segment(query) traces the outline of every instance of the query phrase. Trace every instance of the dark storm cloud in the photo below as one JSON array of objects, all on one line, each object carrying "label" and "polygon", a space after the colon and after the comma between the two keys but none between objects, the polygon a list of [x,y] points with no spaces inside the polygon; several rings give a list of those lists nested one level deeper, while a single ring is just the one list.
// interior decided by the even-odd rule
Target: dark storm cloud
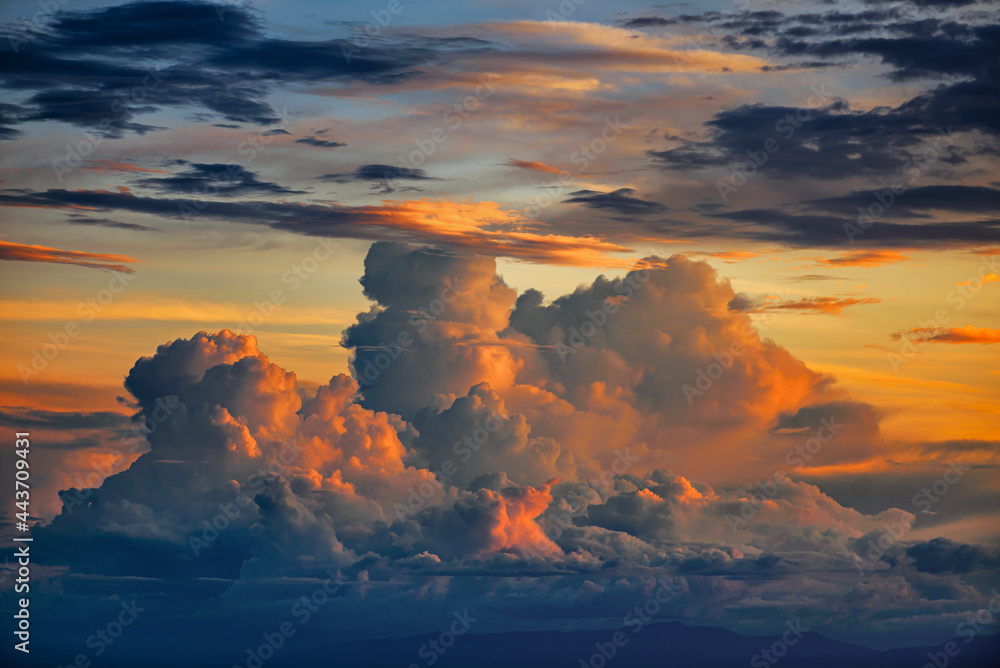
[{"label": "dark storm cloud", "polygon": [[[844,246],[849,242],[844,225],[858,225],[858,211],[844,210],[843,215],[795,214],[783,209],[749,209],[714,215],[735,224],[730,233],[740,237],[771,241],[780,241],[797,246]],[[967,222],[943,222],[907,224],[876,220],[856,241],[862,244],[902,247],[918,246],[930,244],[977,245],[1000,242],[1000,218],[990,220]],[[875,201],[872,197],[865,205],[870,205]]]},{"label": "dark storm cloud", "polygon": [[[722,111],[704,124],[709,136],[708,140],[681,140],[681,145],[648,153],[663,168],[685,170],[725,166],[747,160],[747,151],[759,150],[769,138],[780,146],[758,170],[775,178],[803,176],[830,180],[899,170],[922,143],[936,133],[978,131],[995,136],[1000,134],[1000,48],[1000,26],[993,24],[977,25],[934,17],[908,19],[895,8],[879,8],[853,13],[841,11],[787,16],[778,12],[710,13],[655,22],[652,18],[632,19],[649,25],[692,24],[715,35],[731,50],[766,49],[776,55],[796,59],[794,64],[767,65],[767,71],[818,65],[848,65],[865,56],[877,58],[890,69],[886,76],[895,81],[932,78],[952,80],[924,91],[895,108],[880,108],[854,112],[846,102],[824,95],[807,109],[753,103]],[[954,150],[940,158],[945,164],[961,164],[966,160]]]},{"label": "dark storm cloud", "polygon": [[77,214],[72,214],[64,221],[70,224],[78,225],[104,227],[134,231],[158,231],[154,228],[137,224],[120,222],[111,219],[85,216]]},{"label": "dark storm cloud", "polygon": [[254,40],[259,36],[261,26],[257,17],[245,7],[227,6],[222,8],[213,3],[183,1],[141,2],[95,10],[58,14],[48,30],[52,42],[58,45],[101,50],[106,52],[121,49],[128,53],[138,44],[152,50],[167,45],[181,44],[196,45],[238,44]]},{"label": "dark storm cloud", "polygon": [[[281,117],[266,100],[273,86],[290,79],[300,82],[364,81],[370,83],[390,83],[418,74],[417,66],[438,60],[443,52],[457,48],[446,40],[423,38],[411,44],[380,41],[378,45],[344,56],[352,44],[348,40],[292,41],[269,37],[257,13],[245,6],[224,6],[186,0],[159,2],[137,2],[114,7],[71,12],[59,11],[44,29],[25,34],[12,26],[5,30],[13,47],[0,54],[1,87],[28,95],[17,114],[3,113],[0,126],[16,122],[54,120],[94,129],[113,137],[153,130],[152,126],[133,121],[135,117],[164,107],[201,106],[228,121],[264,125],[276,123]],[[0,128],[0,137],[9,137],[14,129]]]},{"label": "dark storm cloud", "polygon": [[165,178],[146,178],[137,182],[142,185],[167,194],[193,194],[209,196],[226,196],[270,194],[277,195],[301,194],[305,191],[289,189],[274,183],[259,180],[256,173],[245,169],[237,164],[218,164],[190,163],[190,169]]},{"label": "dark storm cloud", "polygon": [[639,17],[625,20],[620,24],[624,27],[629,28],[664,27],[681,24],[683,22],[678,18],[667,18],[655,16]]},{"label": "dark storm cloud", "polygon": [[707,11],[701,14],[683,14],[672,17],[648,16],[622,19],[618,22],[622,27],[635,29],[680,27],[683,31],[711,35],[733,49],[762,49],[772,47],[781,54],[785,47],[775,40],[787,40],[788,49],[800,48],[804,45],[818,47],[828,55],[852,55],[861,51],[851,51],[845,47],[852,42],[795,41],[810,38],[822,38],[867,35],[910,37],[930,37],[940,33],[953,38],[970,36],[975,29],[953,19],[926,15],[916,18],[901,4],[856,11],[837,10],[788,14],[773,10],[734,12]]},{"label": "dark storm cloud", "polygon": [[982,546],[957,543],[946,538],[936,538],[929,541],[915,545],[906,549],[906,555],[911,558],[919,571],[933,574],[948,573],[968,573],[985,569],[1000,569],[1000,553]]},{"label": "dark storm cloud", "polygon": [[[85,207],[101,211],[122,211],[177,218],[187,215],[222,221],[264,225],[310,236],[333,236],[374,240],[399,238],[392,230],[372,223],[392,226],[376,212],[362,207],[333,207],[326,205],[256,200],[248,201],[211,202],[211,206],[201,206],[199,195],[189,199],[148,197],[119,192],[51,189],[43,192],[0,191],[0,205],[59,209]],[[858,212],[847,209],[838,215],[819,213],[793,213],[786,209],[751,209],[711,214],[708,222],[696,228],[679,224],[661,225],[660,232],[695,235],[722,234],[738,238],[782,242],[798,246],[844,246],[847,242],[844,225],[857,225]],[[902,247],[927,244],[975,245],[1000,241],[1000,219],[960,222],[942,222],[905,224],[878,219],[857,240],[863,244]],[[405,234],[405,224],[398,233]]]},{"label": "dark storm cloud", "polygon": [[8,140],[17,138],[21,132],[8,125],[17,123],[22,109],[16,105],[4,103],[0,103],[0,140]]},{"label": "dark storm cloud", "polygon": [[367,182],[371,183],[371,189],[378,194],[389,194],[400,191],[411,192],[423,192],[422,188],[410,185],[400,185],[392,182],[397,181],[439,181],[440,179],[427,175],[426,170],[415,168],[403,168],[382,164],[375,163],[360,166],[352,172],[327,174],[318,178],[323,181],[338,183]]},{"label": "dark storm cloud", "polygon": [[[903,171],[929,140],[935,140],[950,127],[958,125],[962,117],[930,111],[932,100],[915,99],[894,110],[851,111],[846,103],[839,101],[823,107],[799,108],[758,104],[741,106],[720,112],[705,124],[713,136],[707,141],[685,141],[678,147],[647,153],[664,169],[678,170],[729,166],[755,160],[760,173],[778,178],[802,176],[825,179],[841,179],[866,174],[889,174]],[[955,129],[973,129],[968,123]]]},{"label": "dark storm cloud", "polygon": [[862,54],[878,56],[885,63],[895,68],[890,76],[897,81],[930,76],[972,74],[995,65],[1000,48],[997,41],[998,27],[993,25],[973,27],[952,24],[930,25],[922,22],[914,24],[904,24],[896,27],[914,34],[891,38],[861,38],[809,42],[783,36],[777,40],[774,48],[783,55],[817,57],[842,57]]},{"label": "dark storm cloud", "polygon": [[394,179],[428,181],[435,181],[440,179],[428,176],[425,170],[413,168],[411,169],[405,169],[382,164],[368,164],[358,167],[352,175],[353,179],[360,180],[371,180]]},{"label": "dark storm cloud", "polygon": [[[885,214],[895,216],[903,215],[912,216],[923,216],[922,211],[935,210],[977,214],[1000,214],[1000,190],[979,186],[947,185],[934,185],[913,188],[905,191]],[[858,207],[866,207],[871,204],[873,196],[871,191],[855,191],[847,195],[806,201],[801,204],[812,209],[833,213],[856,212]]]},{"label": "dark storm cloud", "polygon": [[346,146],[348,144],[331,140],[326,140],[314,137],[309,137],[296,140],[296,143],[307,145],[320,148],[334,148]]},{"label": "dark storm cloud", "polygon": [[5,407],[0,409],[0,426],[49,430],[114,429],[125,429],[131,420],[128,416],[118,413],[108,411],[90,412],[64,412],[18,407]]},{"label": "dark storm cloud", "polygon": [[591,208],[609,210],[624,215],[642,215],[664,211],[667,207],[657,202],[640,199],[634,196],[635,190],[631,188],[621,188],[612,192],[604,193],[588,190],[582,190],[571,193],[571,197],[563,202],[570,203],[579,203]]},{"label": "dark storm cloud", "polygon": [[270,225],[279,228],[295,228],[303,233],[321,235],[338,233],[336,229],[364,219],[349,209],[340,210],[325,206],[305,205],[266,201],[212,202],[210,206],[197,207],[201,202],[195,199],[144,197],[128,193],[101,191],[71,191],[60,189],[51,189],[43,193],[21,194],[5,191],[0,195],[0,204],[19,206],[40,206],[46,208],[70,208],[85,202],[84,206],[105,211],[123,211],[177,218],[183,217],[184,206],[192,210],[189,215],[222,220],[239,220],[246,223]]}]

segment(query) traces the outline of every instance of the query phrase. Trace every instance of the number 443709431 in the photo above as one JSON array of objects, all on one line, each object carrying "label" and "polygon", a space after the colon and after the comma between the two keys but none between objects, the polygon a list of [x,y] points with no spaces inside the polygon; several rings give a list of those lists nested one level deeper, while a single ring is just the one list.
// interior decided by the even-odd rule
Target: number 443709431
[{"label": "number 443709431", "polygon": [[28,482],[30,476],[28,458],[30,444],[27,433],[17,433],[16,446],[15,452],[17,456],[15,466],[16,470],[15,475],[16,479],[15,504],[21,512],[16,513],[17,519],[21,522],[27,523],[29,515],[30,489]]}]

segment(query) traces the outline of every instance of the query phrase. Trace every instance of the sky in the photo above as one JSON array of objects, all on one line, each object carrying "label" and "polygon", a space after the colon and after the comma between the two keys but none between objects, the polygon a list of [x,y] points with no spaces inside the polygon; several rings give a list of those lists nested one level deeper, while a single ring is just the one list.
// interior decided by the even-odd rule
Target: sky
[{"label": "sky", "polygon": [[[49,647],[56,662],[86,650],[88,621],[137,596],[151,611],[145,626],[117,649],[121,661],[169,635],[189,633],[198,658],[235,653],[331,572],[348,582],[297,641],[302,651],[335,640],[415,637],[445,627],[454,610],[477,609],[480,633],[612,629],[667,576],[681,584],[656,619],[762,636],[798,618],[828,638],[879,649],[945,642],[967,613],[985,609],[1000,580],[1000,180],[1000,16],[997,3],[962,0],[642,2],[259,1],[250,3],[11,1],[0,4],[0,273],[0,420],[6,432],[31,431],[31,533],[37,540],[32,603],[61,635]],[[13,475],[4,474],[3,533],[16,536]],[[12,571],[5,571],[0,602],[14,606]],[[6,448],[0,463],[13,472],[18,455]]]}]

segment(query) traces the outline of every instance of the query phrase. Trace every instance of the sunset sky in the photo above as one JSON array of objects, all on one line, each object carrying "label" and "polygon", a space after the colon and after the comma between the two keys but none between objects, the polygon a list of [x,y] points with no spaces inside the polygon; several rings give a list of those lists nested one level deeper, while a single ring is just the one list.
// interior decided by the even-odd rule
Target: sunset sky
[{"label": "sunset sky", "polygon": [[[941,0],[609,2],[256,1],[246,4],[10,0],[1,4],[0,230],[0,422],[8,432],[30,430],[37,614],[64,631],[50,646],[52,661],[71,662],[92,629],[80,617],[111,618],[119,598],[145,600],[150,620],[112,655],[121,661],[171,633],[195,634],[176,656],[236,656],[331,571],[350,584],[299,639],[298,651],[342,640],[421,636],[446,628],[453,610],[478,610],[477,633],[612,629],[668,575],[683,587],[656,618],[750,635],[777,634],[796,617],[827,638],[877,648],[935,644],[954,637],[965,612],[983,609],[1000,580],[1000,13],[996,2]],[[241,498],[248,503],[221,536],[198,548],[204,525]],[[300,449],[265,482],[253,476],[290,442]],[[14,535],[11,475],[2,473],[4,533]],[[868,546],[901,527],[875,559]],[[12,605],[11,581],[5,576],[0,600]],[[0,466],[12,472],[15,456],[6,448]]]}]

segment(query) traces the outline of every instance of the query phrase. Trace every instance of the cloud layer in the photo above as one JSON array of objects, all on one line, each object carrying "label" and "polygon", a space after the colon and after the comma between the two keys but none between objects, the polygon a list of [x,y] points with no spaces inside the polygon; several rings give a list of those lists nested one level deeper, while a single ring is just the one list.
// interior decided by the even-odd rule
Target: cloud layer
[{"label": "cloud layer", "polygon": [[[149,449],[94,490],[64,489],[62,512],[36,533],[46,565],[70,567],[45,576],[46,588],[76,587],[80,577],[119,583],[124,576],[157,583],[150,592],[183,581],[202,583],[161,599],[156,614],[180,629],[208,618],[255,627],[251,617],[264,612],[277,583],[306,582],[337,570],[355,584],[323,616],[323,628],[360,629],[356,616],[407,606],[435,616],[444,607],[476,605],[492,631],[517,629],[508,619],[545,602],[545,624],[600,625],[610,610],[629,609],[655,574],[678,576],[684,591],[660,615],[753,631],[799,615],[844,635],[874,621],[893,634],[947,633],[956,612],[978,604],[997,580],[997,557],[985,547],[906,540],[919,511],[887,508],[868,513],[843,505],[797,473],[806,465],[863,463],[879,443],[877,410],[854,402],[775,343],[760,338],[747,313],[730,309],[735,293],[707,264],[680,257],[646,259],[622,277],[599,279],[547,304],[536,290],[518,294],[496,274],[494,259],[378,242],[369,251],[362,284],[374,306],[343,334],[353,352],[352,376],[338,375],[317,389],[308,388],[261,353],[253,337],[227,331],[171,341],[136,362],[125,380]],[[31,418],[82,430],[118,426],[115,417],[41,414]],[[421,632],[420,615],[413,615],[405,631]]]}]

